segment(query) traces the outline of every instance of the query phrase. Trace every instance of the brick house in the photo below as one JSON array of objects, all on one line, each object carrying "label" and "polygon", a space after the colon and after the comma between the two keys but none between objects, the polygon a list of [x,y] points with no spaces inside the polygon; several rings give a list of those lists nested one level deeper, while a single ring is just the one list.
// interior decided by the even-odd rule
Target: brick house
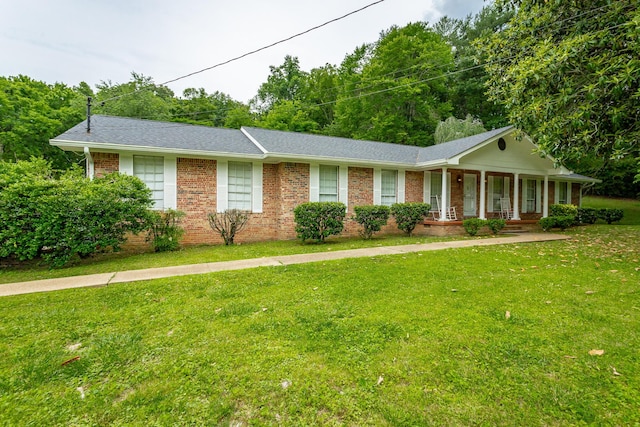
[{"label": "brick house", "polygon": [[[117,171],[140,177],[151,188],[156,209],[174,208],[186,212],[184,244],[218,243],[222,240],[208,226],[207,213],[238,207],[252,212],[248,227],[237,238],[238,242],[295,238],[293,210],[298,204],[310,201],[339,201],[345,203],[350,217],[354,206],[403,202],[428,202],[436,212],[416,233],[441,234],[446,230],[460,229],[461,219],[469,217],[489,218],[502,215],[505,199],[510,205],[509,221],[531,224],[548,213],[550,203],[571,203],[580,205],[583,187],[597,181],[556,166],[553,159],[532,153],[535,146],[527,136],[517,139],[512,126],[429,147],[419,147],[253,128],[229,129],[98,115],[92,117],[89,133],[86,120],[50,141],[51,145],[86,154],[87,174],[91,177]],[[357,235],[358,224],[347,220],[344,235]],[[384,232],[397,232],[393,223]]]}]

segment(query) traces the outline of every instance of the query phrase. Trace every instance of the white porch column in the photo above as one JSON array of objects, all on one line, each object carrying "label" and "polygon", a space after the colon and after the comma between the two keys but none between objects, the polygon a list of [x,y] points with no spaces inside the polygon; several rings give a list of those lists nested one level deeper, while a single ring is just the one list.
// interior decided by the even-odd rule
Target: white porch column
[{"label": "white porch column", "polygon": [[543,217],[548,217],[549,215],[549,181],[548,176],[545,175],[544,180],[544,187],[543,191],[544,195],[543,208]]},{"label": "white porch column", "polygon": [[448,189],[447,187],[448,183],[448,179],[447,168],[443,166],[442,171],[442,183],[441,190],[442,188],[441,201],[441,205],[440,220],[445,221],[447,217],[448,208],[447,204],[448,200],[447,199]]},{"label": "white porch column", "polygon": [[480,219],[486,219],[486,173],[483,169],[480,172],[480,202],[479,207],[480,211],[479,216]]},{"label": "white porch column", "polygon": [[520,195],[519,174],[515,172],[514,177],[514,202],[512,206],[513,210],[513,220],[520,220],[519,212],[520,206]]}]

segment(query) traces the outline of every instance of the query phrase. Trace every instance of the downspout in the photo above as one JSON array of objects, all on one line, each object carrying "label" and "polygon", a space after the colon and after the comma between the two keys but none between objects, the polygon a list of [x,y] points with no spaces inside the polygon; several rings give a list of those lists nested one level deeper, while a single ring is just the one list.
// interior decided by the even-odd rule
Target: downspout
[{"label": "downspout", "polygon": [[86,146],[85,145],[84,150],[86,165],[86,172],[87,176],[91,181],[94,177],[94,161],[89,149],[90,148]]}]

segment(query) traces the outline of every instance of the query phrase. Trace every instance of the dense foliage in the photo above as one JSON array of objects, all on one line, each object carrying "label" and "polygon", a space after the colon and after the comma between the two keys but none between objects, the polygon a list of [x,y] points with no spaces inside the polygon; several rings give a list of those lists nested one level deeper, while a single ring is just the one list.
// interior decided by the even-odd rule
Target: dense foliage
[{"label": "dense foliage", "polygon": [[514,15],[502,31],[476,43],[477,48],[488,59],[486,67],[489,74],[488,91],[490,99],[504,105],[512,124],[528,133],[544,151],[561,161],[572,160],[576,163],[588,156],[606,159],[637,158],[640,152],[638,142],[640,136],[640,4],[633,0],[578,0],[556,1],[530,0],[496,0],[497,5],[515,11]]},{"label": "dense foliage", "polygon": [[0,162],[0,223],[4,225],[0,230],[0,258],[14,258],[18,260],[30,260],[40,257],[53,266],[63,266],[75,256],[85,257],[97,252],[116,250],[125,242],[127,233],[139,233],[148,227],[148,210],[152,203],[150,191],[138,178],[126,175],[112,174],[91,180],[82,177],[81,171],[76,169],[65,172],[59,179],[55,178],[50,164],[43,160],[33,160],[14,163]]},{"label": "dense foliage", "polygon": [[394,218],[398,228],[411,236],[417,224],[425,219],[429,214],[430,205],[426,203],[409,202],[407,203],[396,203],[391,206],[391,214]]},{"label": "dense foliage", "polygon": [[309,202],[298,205],[294,210],[294,220],[296,224],[295,230],[298,236],[303,242],[307,240],[314,240],[318,242],[324,242],[326,237],[339,234],[343,231],[346,212],[346,207],[343,203],[337,202]]},{"label": "dense foliage", "polygon": [[64,84],[58,83],[52,85],[37,81],[25,76],[0,77],[0,160],[9,161],[26,160],[33,156],[44,157],[51,161],[56,168],[67,168],[77,160],[72,153],[67,153],[49,144],[49,139],[54,137],[81,121],[84,115],[83,97],[79,90],[70,88]]},{"label": "dense foliage", "polygon": [[382,227],[386,225],[390,214],[390,209],[388,206],[378,205],[365,205],[361,206],[354,206],[354,212],[355,214],[353,218],[356,222],[362,226],[361,236],[365,239],[370,239],[374,233],[380,231]]}]

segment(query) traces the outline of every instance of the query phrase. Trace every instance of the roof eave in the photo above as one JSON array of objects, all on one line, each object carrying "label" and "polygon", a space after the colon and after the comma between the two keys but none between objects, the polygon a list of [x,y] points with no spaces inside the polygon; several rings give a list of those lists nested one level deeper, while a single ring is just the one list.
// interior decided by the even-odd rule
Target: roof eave
[{"label": "roof eave", "polygon": [[96,150],[111,152],[130,152],[153,153],[158,153],[199,157],[217,157],[240,158],[246,158],[260,160],[264,159],[266,155],[260,154],[215,151],[192,150],[162,147],[154,147],[116,144],[60,140],[50,140],[50,145],[58,147],[68,151],[84,151],[85,147]]}]

